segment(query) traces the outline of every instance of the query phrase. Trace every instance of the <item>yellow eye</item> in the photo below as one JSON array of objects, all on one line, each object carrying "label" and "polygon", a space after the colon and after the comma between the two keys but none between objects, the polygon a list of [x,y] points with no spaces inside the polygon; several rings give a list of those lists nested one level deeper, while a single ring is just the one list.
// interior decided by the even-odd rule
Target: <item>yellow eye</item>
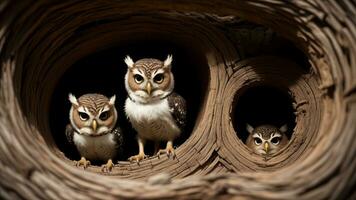
[{"label": "yellow eye", "polygon": [[162,74],[158,74],[154,77],[153,81],[154,79],[154,82],[159,84],[163,82],[164,78],[164,75]]},{"label": "yellow eye", "polygon": [[143,82],[144,78],[140,75],[139,74],[135,74],[134,77],[135,82],[139,84]]}]

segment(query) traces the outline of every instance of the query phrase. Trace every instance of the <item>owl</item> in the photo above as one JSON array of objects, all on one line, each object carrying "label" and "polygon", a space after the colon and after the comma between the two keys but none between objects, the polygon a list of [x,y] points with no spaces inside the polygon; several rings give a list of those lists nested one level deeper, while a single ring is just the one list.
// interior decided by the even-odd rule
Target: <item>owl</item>
[{"label": "owl", "polygon": [[106,165],[102,165],[102,171],[111,171],[114,165],[112,161],[121,150],[123,139],[121,129],[116,125],[117,119],[117,112],[115,106],[115,95],[109,99],[105,96],[100,94],[86,94],[77,99],[74,95],[69,94],[69,100],[72,105],[69,114],[70,124],[67,125],[65,133],[69,143],[74,144],[81,156],[81,160],[77,162],[77,166],[83,165],[85,169],[90,164],[90,160],[103,161],[107,161]]},{"label": "owl", "polygon": [[247,131],[250,133],[246,142],[246,145],[250,148],[257,154],[264,156],[270,156],[276,153],[281,149],[287,144],[288,144],[288,139],[286,135],[285,134],[287,130],[287,125],[283,125],[282,127],[278,128],[272,125],[261,125],[254,128],[251,125],[247,124]]},{"label": "owl", "polygon": [[[144,151],[144,145],[147,140],[154,141],[155,145],[155,155],[166,154],[175,158],[175,152],[173,146],[173,141],[181,134],[186,122],[186,102],[181,96],[173,92],[174,86],[174,77],[171,70],[172,56],[168,55],[167,59],[163,61],[156,59],[147,58],[141,59],[135,62],[128,56],[124,60],[128,68],[125,78],[125,86],[128,93],[128,97],[125,102],[125,113],[134,128],[138,134],[137,138],[139,149],[139,154],[129,158],[130,161],[139,161],[147,157]],[[161,141],[166,142],[166,148],[159,150],[159,144]]]}]

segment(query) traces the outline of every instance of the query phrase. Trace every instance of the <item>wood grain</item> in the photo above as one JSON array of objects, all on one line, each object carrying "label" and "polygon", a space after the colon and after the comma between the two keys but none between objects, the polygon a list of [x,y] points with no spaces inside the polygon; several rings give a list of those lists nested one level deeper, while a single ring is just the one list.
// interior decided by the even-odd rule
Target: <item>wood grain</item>
[{"label": "wood grain", "polygon": [[[349,0],[301,1],[255,0],[247,1],[164,1],[108,1],[104,0],[90,1],[17,1],[3,0],[0,4],[0,59],[1,63],[0,98],[0,197],[4,199],[167,199],[226,199],[236,197],[251,199],[343,199],[355,197],[356,177],[356,158],[355,154],[356,138],[356,44],[356,5]],[[51,97],[60,78],[73,63],[94,52],[134,40],[145,39],[145,34],[166,41],[172,41],[193,49],[205,57],[208,66],[204,69],[209,72],[209,86],[194,129],[190,136],[177,150],[177,159],[151,157],[138,164],[120,161],[111,174],[102,174],[99,167],[93,166],[84,171],[75,167],[72,160],[68,159],[56,146],[49,127],[48,118]],[[231,117],[237,99],[246,89],[257,85],[268,85],[288,91],[293,98],[296,111],[296,126],[290,143],[277,155],[266,161],[251,152],[236,135]],[[270,55],[267,43],[272,41],[273,33],[277,33],[292,42],[305,54],[311,67],[309,71],[304,71],[302,66],[282,56]],[[172,181],[164,181],[158,185],[148,184],[147,179],[161,173],[168,173]]]}]

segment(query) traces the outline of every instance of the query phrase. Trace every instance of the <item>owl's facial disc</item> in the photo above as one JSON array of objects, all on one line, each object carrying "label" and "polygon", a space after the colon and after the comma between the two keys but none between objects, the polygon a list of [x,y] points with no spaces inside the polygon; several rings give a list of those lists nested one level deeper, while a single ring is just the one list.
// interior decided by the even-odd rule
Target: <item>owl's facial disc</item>
[{"label": "owl's facial disc", "polygon": [[152,88],[151,98],[154,99],[160,99],[165,97],[171,93],[173,91],[174,87],[174,79],[173,75],[170,70],[170,68],[160,68],[162,69],[155,70],[152,74],[150,78],[150,81],[152,85],[153,89]]},{"label": "owl's facial disc", "polygon": [[164,98],[171,93],[174,87],[174,82],[173,75],[170,71],[170,68],[163,68],[155,69],[151,71],[146,71],[142,68],[132,68],[134,69],[129,69],[125,77],[125,85],[128,92],[130,98],[141,103],[147,103],[155,101]]},{"label": "owl's facial disc", "polygon": [[152,88],[145,74],[142,69],[136,68],[133,69],[128,71],[128,83],[131,93],[129,91],[129,95],[132,97],[133,96],[137,98],[145,99],[149,98]]},{"label": "owl's facial disc", "polygon": [[109,107],[113,105],[107,105],[101,109],[98,113],[91,113],[86,107],[82,106],[78,108],[78,112],[77,113],[79,117],[80,120],[79,125],[78,132],[81,134],[94,137],[99,136],[106,134],[109,130],[113,128],[112,126],[114,125],[113,121],[115,117],[115,113],[110,110],[113,110]]},{"label": "owl's facial disc", "polygon": [[[89,108],[88,110],[85,106],[79,106],[75,111],[71,111],[74,119],[74,127],[77,131],[79,133],[85,135],[89,135],[93,133],[93,126],[96,126],[94,125],[93,124],[93,118],[94,118],[91,112],[89,112]],[[95,121],[94,124],[96,123]]]},{"label": "owl's facial disc", "polygon": [[269,145],[269,149],[268,154],[271,155],[275,154],[276,153],[280,150],[281,146],[280,148],[280,142],[282,139],[282,135],[280,133],[276,132],[274,133],[272,133],[270,138],[268,140]]},{"label": "owl's facial disc", "polygon": [[280,141],[281,135],[277,133],[276,134],[272,134],[270,138],[268,139],[264,139],[260,133],[254,133],[253,136],[253,138],[255,146],[255,152],[262,155],[271,155],[277,152],[278,150],[278,145]]},{"label": "owl's facial disc", "polygon": [[286,131],[287,129],[286,125],[281,128],[278,129],[277,127],[270,125],[261,125],[255,128],[248,124],[247,123],[246,129],[250,134],[246,144],[256,153],[263,156],[268,156],[273,155],[286,145],[286,144],[288,140],[285,135],[283,131]]}]

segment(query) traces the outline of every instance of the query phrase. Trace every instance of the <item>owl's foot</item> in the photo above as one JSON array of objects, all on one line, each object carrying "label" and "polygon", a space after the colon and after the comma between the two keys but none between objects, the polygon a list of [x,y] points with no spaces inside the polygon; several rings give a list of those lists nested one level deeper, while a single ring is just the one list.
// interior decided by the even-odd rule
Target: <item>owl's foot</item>
[{"label": "owl's foot", "polygon": [[111,159],[109,159],[106,164],[102,165],[101,167],[101,171],[104,172],[111,172],[114,166],[114,165]]},{"label": "owl's foot", "polygon": [[87,160],[83,157],[80,157],[82,158],[78,161],[75,161],[75,165],[78,167],[80,167],[82,165],[84,168],[85,169],[91,164],[89,160]]},{"label": "owl's foot", "polygon": [[163,154],[167,154],[168,158],[169,157],[172,155],[173,160],[176,156],[175,151],[172,145],[167,145],[166,149],[163,149],[159,150],[157,154],[158,158],[160,158],[160,155]]},{"label": "owl's foot", "polygon": [[130,162],[134,161],[138,162],[146,158],[148,158],[148,155],[146,155],[143,153],[139,153],[138,155],[132,156],[128,159]]}]

